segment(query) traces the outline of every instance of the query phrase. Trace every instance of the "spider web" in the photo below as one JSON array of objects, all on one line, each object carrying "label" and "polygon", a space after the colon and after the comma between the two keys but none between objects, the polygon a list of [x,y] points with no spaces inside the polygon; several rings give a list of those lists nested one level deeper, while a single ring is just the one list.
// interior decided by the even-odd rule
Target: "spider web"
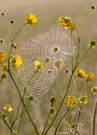
[{"label": "spider web", "polygon": [[[23,43],[22,47],[20,48],[20,52],[22,56],[23,62],[23,63],[19,71],[19,75],[21,79],[25,86],[28,85],[27,88],[28,93],[34,96],[36,100],[38,100],[42,98],[43,96],[48,90],[52,84],[54,80],[55,77],[57,76],[60,69],[57,68],[54,64],[55,61],[61,59],[63,63],[62,62],[62,66],[63,68],[65,64],[67,59],[75,53],[75,48],[76,48],[74,44],[71,45],[71,40],[69,36],[68,35],[68,30],[67,30],[62,27],[58,25],[53,26],[51,29],[34,39],[30,39],[27,43]],[[50,58],[50,62],[48,62],[45,68],[41,70],[31,79],[31,78],[35,72],[34,61],[38,60],[39,61],[43,63],[44,63],[45,58]],[[51,73],[48,72],[51,71]],[[30,82],[28,81],[30,80]],[[29,82],[29,85],[28,83]]]}]

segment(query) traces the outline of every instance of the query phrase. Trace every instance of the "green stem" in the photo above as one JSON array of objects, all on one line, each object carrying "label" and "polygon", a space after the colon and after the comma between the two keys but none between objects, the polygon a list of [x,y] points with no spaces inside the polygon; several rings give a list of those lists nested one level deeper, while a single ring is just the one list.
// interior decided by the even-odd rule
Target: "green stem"
[{"label": "green stem", "polygon": [[93,117],[93,129],[92,133],[93,131],[92,135],[96,135],[96,131],[95,133],[96,127],[96,121],[97,109],[97,101],[96,101],[94,110]]},{"label": "green stem", "polygon": [[45,130],[47,126],[50,115],[50,113],[49,113],[45,124],[42,134],[43,135]]},{"label": "green stem", "polygon": [[88,48],[84,54],[76,64],[75,68],[79,67],[78,66],[86,55],[90,50],[92,47],[89,47],[89,50]]},{"label": "green stem", "polygon": [[21,100],[27,114],[35,130],[37,134],[38,135],[39,135],[39,134],[35,125],[27,109],[22,97],[18,87],[11,73],[10,72],[9,70],[8,72],[16,88]]},{"label": "green stem", "polygon": [[12,133],[15,135],[16,135],[15,131],[11,128],[8,122],[5,118],[2,117],[2,113],[0,111],[0,116],[3,121],[4,122],[6,126],[10,131]]},{"label": "green stem", "polygon": [[15,35],[12,40],[11,42],[13,43],[13,42],[17,36],[21,31],[27,23],[23,24],[23,25]]},{"label": "green stem", "polygon": [[[63,115],[60,120],[56,127],[54,134],[55,135],[57,134],[59,127],[62,121],[64,124],[63,120],[70,109],[68,109]],[[66,123],[65,122],[65,124],[66,124]]]}]

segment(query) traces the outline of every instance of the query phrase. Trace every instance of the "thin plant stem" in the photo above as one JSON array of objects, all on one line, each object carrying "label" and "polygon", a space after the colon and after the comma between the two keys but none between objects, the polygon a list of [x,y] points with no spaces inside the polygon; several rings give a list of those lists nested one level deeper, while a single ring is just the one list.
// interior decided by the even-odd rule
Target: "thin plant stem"
[{"label": "thin plant stem", "polygon": [[24,23],[23,25],[15,35],[12,39],[11,43],[12,42],[13,44],[13,42],[17,36],[21,31],[27,23]]},{"label": "thin plant stem", "polygon": [[10,131],[11,132],[15,135],[16,135],[15,131],[13,130],[6,119],[2,117],[2,113],[0,111],[0,118],[2,119],[6,126]]},{"label": "thin plant stem", "polygon": [[56,127],[54,134],[55,135],[56,135],[60,126],[60,125],[63,121],[63,120],[70,109],[68,109],[63,115],[60,120]]},{"label": "thin plant stem", "polygon": [[22,97],[18,87],[11,73],[9,72],[11,71],[8,72],[16,88],[21,100],[27,114],[35,130],[37,134],[38,135],[39,135],[39,134],[35,125],[27,109]]},{"label": "thin plant stem", "polygon": [[93,124],[92,135],[96,135],[96,122],[97,110],[97,101],[96,101],[93,114]]},{"label": "thin plant stem", "polygon": [[50,113],[48,113],[47,119],[43,130],[42,135],[43,135],[47,126],[50,115]]}]

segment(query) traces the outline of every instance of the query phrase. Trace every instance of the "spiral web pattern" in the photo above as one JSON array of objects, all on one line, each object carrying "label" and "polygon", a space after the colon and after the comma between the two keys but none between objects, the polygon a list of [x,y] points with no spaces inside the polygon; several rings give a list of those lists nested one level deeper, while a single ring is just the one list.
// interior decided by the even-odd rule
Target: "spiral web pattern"
[{"label": "spiral web pattern", "polygon": [[[27,43],[24,43],[20,50],[21,55],[23,59],[23,63],[19,71],[19,75],[21,79],[25,86],[28,85],[27,88],[28,92],[35,97],[36,100],[40,100],[45,93],[47,92],[54,80],[60,70],[54,64],[55,61],[61,59],[63,63],[62,64],[62,68],[65,64],[67,59],[75,53],[75,48],[76,48],[74,44],[71,45],[71,41],[68,35],[68,30],[67,30],[62,27],[58,25],[57,25],[53,27],[48,31],[34,39],[30,39]],[[47,63],[45,68],[41,70],[31,79],[31,78],[35,72],[34,61],[38,60],[39,61],[43,63],[44,63],[45,58],[50,58],[50,62]],[[51,73],[48,72],[51,71]]]}]

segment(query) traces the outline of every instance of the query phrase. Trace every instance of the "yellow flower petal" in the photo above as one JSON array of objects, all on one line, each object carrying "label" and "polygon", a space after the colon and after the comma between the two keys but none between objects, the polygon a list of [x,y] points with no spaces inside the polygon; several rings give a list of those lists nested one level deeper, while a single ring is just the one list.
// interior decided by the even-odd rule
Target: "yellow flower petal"
[{"label": "yellow flower petal", "polygon": [[6,58],[7,57],[5,52],[4,51],[0,51],[0,62],[4,61]]}]

